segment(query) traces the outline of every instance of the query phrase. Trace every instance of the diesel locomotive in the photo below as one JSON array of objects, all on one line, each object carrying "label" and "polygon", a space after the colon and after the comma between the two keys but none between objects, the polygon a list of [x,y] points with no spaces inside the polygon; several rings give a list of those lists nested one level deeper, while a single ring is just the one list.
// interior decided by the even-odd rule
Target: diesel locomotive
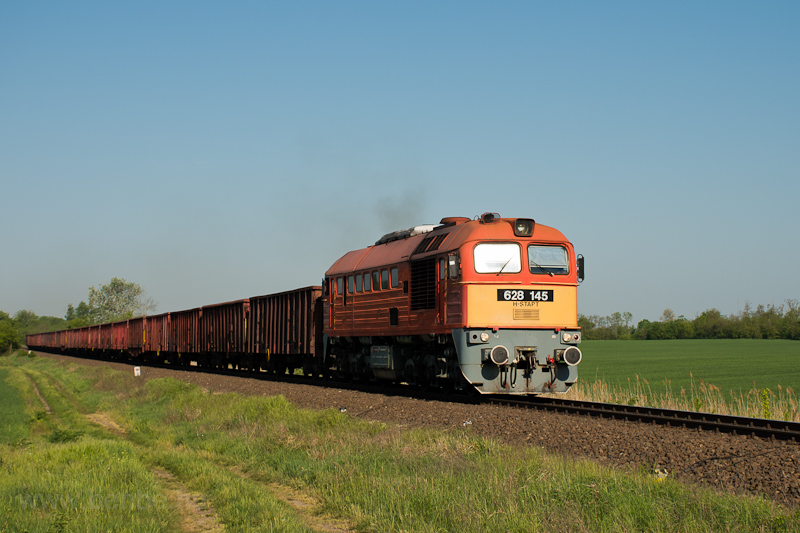
[{"label": "diesel locomotive", "polygon": [[27,336],[29,348],[79,355],[94,352],[99,355],[160,361],[175,365],[260,370],[283,373],[301,368],[306,375],[365,381],[377,380],[458,391],[476,391],[483,394],[529,394],[567,391],[577,379],[577,366],[581,360],[581,332],[577,322],[577,288],[584,276],[584,262],[561,232],[527,218],[503,218],[492,212],[474,218],[443,218],[439,224],[419,226],[385,235],[372,246],[346,253],[327,270],[321,287],[317,286],[177,312],[69,330]]}]

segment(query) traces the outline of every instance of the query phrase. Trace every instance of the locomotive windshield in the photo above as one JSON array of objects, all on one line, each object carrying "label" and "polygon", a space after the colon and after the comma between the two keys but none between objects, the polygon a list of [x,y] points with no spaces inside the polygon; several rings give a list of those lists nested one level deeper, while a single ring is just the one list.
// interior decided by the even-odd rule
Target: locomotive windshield
[{"label": "locomotive windshield", "polygon": [[515,243],[484,243],[476,245],[474,249],[474,263],[476,273],[519,273],[521,270],[521,251],[519,245]]},{"label": "locomotive windshield", "polygon": [[533,274],[565,275],[569,273],[568,255],[566,249],[561,246],[552,246],[528,245],[529,270]]}]

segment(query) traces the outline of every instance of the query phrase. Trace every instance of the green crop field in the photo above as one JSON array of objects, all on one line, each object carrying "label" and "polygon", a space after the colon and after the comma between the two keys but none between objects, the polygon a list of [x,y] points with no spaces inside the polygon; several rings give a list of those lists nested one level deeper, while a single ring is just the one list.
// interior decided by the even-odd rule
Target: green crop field
[{"label": "green crop field", "polygon": [[689,388],[692,381],[697,385],[701,379],[727,392],[731,390],[746,392],[752,388],[777,390],[779,386],[800,391],[800,342],[788,340],[721,339],[717,340],[584,341],[581,346],[584,356],[579,368],[580,380],[602,380],[611,384],[625,384],[628,379],[647,379],[652,389],[662,385],[665,380],[671,381],[673,389]]},{"label": "green crop field", "polygon": [[792,420],[798,418],[798,393],[800,389],[800,342],[788,340],[721,339],[711,340],[586,341],[581,344],[583,359],[579,367],[579,382],[569,394],[585,399],[698,410]]}]

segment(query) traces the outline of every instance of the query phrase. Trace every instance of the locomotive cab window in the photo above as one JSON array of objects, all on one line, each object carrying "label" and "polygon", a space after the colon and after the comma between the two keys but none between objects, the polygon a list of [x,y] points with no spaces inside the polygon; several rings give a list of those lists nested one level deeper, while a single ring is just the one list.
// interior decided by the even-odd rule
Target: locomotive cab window
[{"label": "locomotive cab window", "polygon": [[528,251],[529,269],[532,274],[563,275],[569,274],[569,267],[567,250],[561,246],[528,245]]},{"label": "locomotive cab window", "polygon": [[374,291],[376,291],[380,289],[380,275],[378,271],[373,271],[372,274],[372,286]]},{"label": "locomotive cab window", "polygon": [[520,246],[516,243],[483,243],[475,246],[473,254],[475,270],[476,273],[500,274],[521,273],[521,253]]},{"label": "locomotive cab window", "polygon": [[371,290],[371,283],[370,285],[371,278],[371,274],[368,272],[364,274],[363,275],[364,292],[370,292]]},{"label": "locomotive cab window", "polygon": [[395,288],[399,287],[399,276],[398,269],[397,267],[393,267],[390,272],[391,276],[391,288]]},{"label": "locomotive cab window", "polygon": [[343,292],[343,278],[337,278],[336,281],[336,292],[338,296],[341,296]]},{"label": "locomotive cab window", "polygon": [[356,283],[356,292],[360,293],[361,292],[362,292],[362,278],[361,274],[358,274],[355,279]]},{"label": "locomotive cab window", "polygon": [[384,289],[389,289],[389,271],[385,269],[381,271],[381,288]]}]

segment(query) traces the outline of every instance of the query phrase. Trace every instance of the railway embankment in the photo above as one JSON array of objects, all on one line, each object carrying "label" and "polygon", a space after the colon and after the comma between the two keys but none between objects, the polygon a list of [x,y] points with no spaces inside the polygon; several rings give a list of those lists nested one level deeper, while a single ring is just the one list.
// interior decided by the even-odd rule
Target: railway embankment
[{"label": "railway embankment", "polygon": [[[739,437],[494,406],[427,401],[302,384],[144,367],[136,378],[130,365],[55,356],[29,358],[16,356],[2,362],[6,395],[17,392],[29,414],[28,435],[3,445],[4,482],[0,492],[17,528],[49,516],[68,527],[99,519],[113,503],[121,516],[122,496],[138,489],[145,508],[136,519],[187,531],[267,529],[282,521],[287,531],[409,530],[538,530],[553,525],[584,530],[626,530],[707,529],[785,531],[800,528],[797,483],[798,444]],[[32,380],[52,411],[47,415],[30,384]],[[203,520],[185,522],[192,509],[202,509]],[[41,505],[62,505],[55,514],[43,514]],[[77,485],[59,479],[60,472],[85,482]],[[106,501],[94,509],[104,479]],[[32,485],[38,471],[50,473]],[[198,508],[178,496],[188,493]]]}]

